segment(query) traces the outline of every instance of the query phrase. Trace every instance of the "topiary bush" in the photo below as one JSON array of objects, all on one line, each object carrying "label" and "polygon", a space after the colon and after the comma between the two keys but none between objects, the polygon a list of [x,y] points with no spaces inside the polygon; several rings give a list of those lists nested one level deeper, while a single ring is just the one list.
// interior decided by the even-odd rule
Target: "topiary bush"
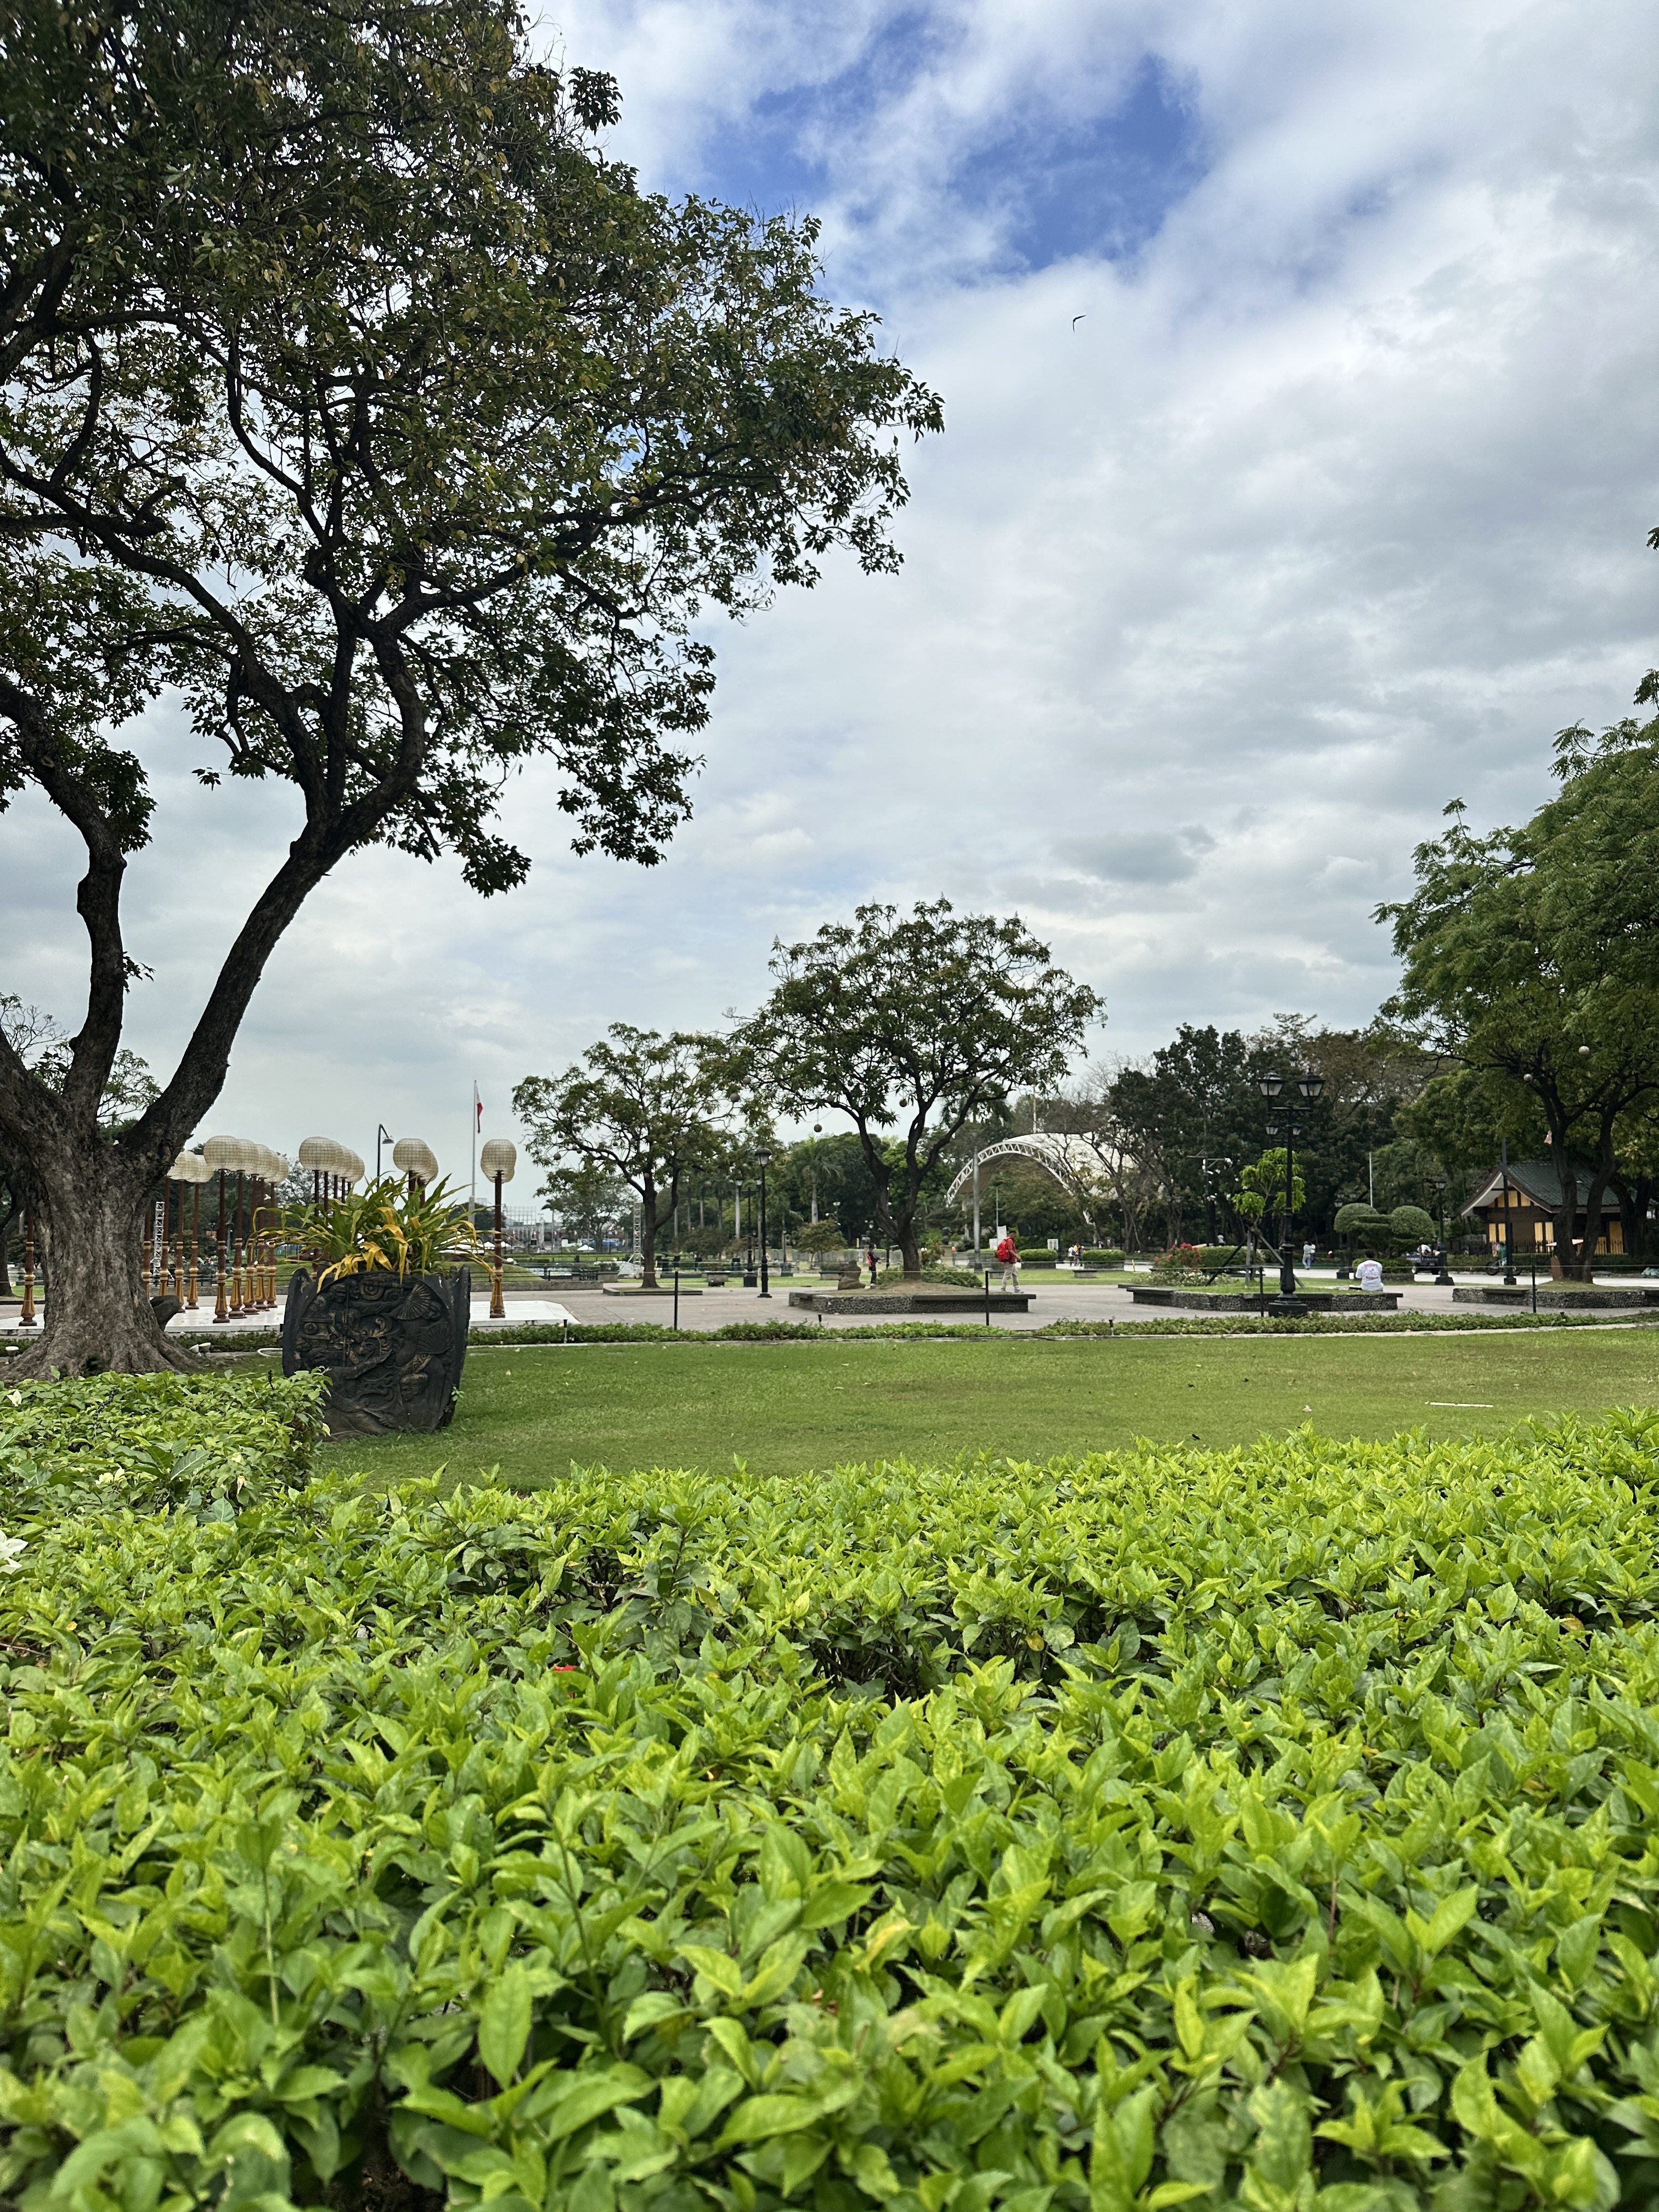
[{"label": "topiary bush", "polygon": [[1395,1207],[1388,1217],[1389,1231],[1396,1249],[1403,1252],[1424,1245],[1437,1245],[1439,1232],[1438,1224],[1423,1207],[1407,1204]]}]

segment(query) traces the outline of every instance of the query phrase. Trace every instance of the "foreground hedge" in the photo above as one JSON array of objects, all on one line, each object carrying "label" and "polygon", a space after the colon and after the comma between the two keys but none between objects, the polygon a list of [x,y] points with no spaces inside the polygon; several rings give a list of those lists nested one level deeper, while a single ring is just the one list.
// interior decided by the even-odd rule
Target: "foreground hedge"
[{"label": "foreground hedge", "polygon": [[1038,1467],[854,1470],[810,1485],[594,1474],[529,1498],[418,1485],[371,1498],[334,1481],[261,1494],[236,1515],[13,1512],[18,1570],[0,1588],[10,1731],[0,1760],[3,2191],[30,2208],[499,2202],[506,2209],[893,2205],[902,2212],[1246,2203],[1258,2212],[1653,2203],[1659,2189],[1659,1644],[1653,1428],[1633,1417],[1507,1446],[1331,1445],[1307,1434],[1249,1452],[1145,1451]]}]

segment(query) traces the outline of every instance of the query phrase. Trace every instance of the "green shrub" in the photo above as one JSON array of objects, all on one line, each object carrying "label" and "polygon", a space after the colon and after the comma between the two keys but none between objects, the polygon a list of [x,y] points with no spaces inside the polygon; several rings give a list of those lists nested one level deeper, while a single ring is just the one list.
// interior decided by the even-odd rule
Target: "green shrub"
[{"label": "green shrub", "polygon": [[1115,1270],[1123,1267],[1126,1255],[1122,1249],[1118,1248],[1094,1248],[1084,1249],[1081,1256],[1085,1267],[1103,1270]]},{"label": "green shrub", "polygon": [[1404,1204],[1393,1208],[1388,1218],[1389,1230],[1397,1249],[1403,1251],[1425,1245],[1438,1245],[1439,1228],[1433,1217],[1425,1209],[1416,1205]]},{"label": "green shrub", "polygon": [[76,1507],[123,1504],[147,1512],[169,1506],[221,1517],[273,1486],[297,1486],[309,1474],[312,1444],[324,1433],[320,1409],[327,1377],[312,1372],[285,1379],[268,1370],[243,1369],[220,1375],[99,1376],[52,1382],[21,1382],[0,1388],[0,1512],[46,1510],[50,1502]]},{"label": "green shrub", "polygon": [[[919,1279],[923,1283],[935,1285],[973,1289],[983,1288],[983,1273],[971,1269],[956,1268],[935,1264],[923,1266]],[[878,1280],[881,1287],[896,1289],[906,1280],[902,1267],[896,1266],[880,1271]]]},{"label": "green shrub", "polygon": [[1240,1453],[1142,1449],[1054,1464],[860,1469],[801,1484],[592,1472],[538,1493],[273,1490],[228,1523],[100,1509],[22,1519],[23,1553],[0,1588],[10,1731],[0,1751],[6,2009],[0,2184],[9,2202],[80,2209],[414,2203],[409,2186],[510,2212],[694,2208],[1109,2212],[1185,2203],[1336,2211],[1650,2203],[1659,2172],[1650,2101],[1659,2062],[1659,1461],[1650,1416],[1497,1444],[1328,1444],[1306,1433]]}]

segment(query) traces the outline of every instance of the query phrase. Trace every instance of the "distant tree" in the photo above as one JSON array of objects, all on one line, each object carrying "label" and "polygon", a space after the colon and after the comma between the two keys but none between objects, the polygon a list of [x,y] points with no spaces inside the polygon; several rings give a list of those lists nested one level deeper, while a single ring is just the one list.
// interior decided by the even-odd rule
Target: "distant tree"
[{"label": "distant tree", "polygon": [[1334,1233],[1346,1243],[1351,1261],[1358,1246],[1373,1254],[1386,1249],[1389,1235],[1389,1218],[1364,1201],[1350,1201],[1337,1210],[1333,1224]]},{"label": "distant tree", "polygon": [[[1264,1150],[1256,1161],[1246,1164],[1241,1173],[1239,1188],[1233,1194],[1232,1205],[1242,1218],[1255,1228],[1271,1218],[1276,1231],[1273,1239],[1273,1249],[1283,1248],[1287,1217],[1287,1153],[1284,1146]],[[1306,1184],[1298,1159],[1291,1175],[1288,1188],[1289,1212],[1299,1212],[1306,1203]]]},{"label": "distant tree", "polygon": [[[902,916],[892,906],[859,907],[852,924],[826,924],[807,942],[775,947],[773,994],[732,1040],[741,1066],[765,1072],[784,1108],[799,1114],[830,1109],[852,1120],[875,1189],[877,1236],[899,1247],[906,1276],[921,1273],[919,1218],[925,1186],[963,1126],[1024,1085],[1054,1089],[1103,1000],[1051,963],[1048,951],[1018,920],[959,915],[943,899]],[[896,1131],[891,1150],[882,1133]]]},{"label": "distant tree", "polygon": [[1400,1103],[1419,1090],[1437,1063],[1413,1042],[1376,1024],[1365,1030],[1331,1031],[1304,1014],[1285,1013],[1251,1035],[1182,1024],[1175,1038],[1142,1063],[1110,1072],[1100,1090],[1103,1109],[1139,1159],[1158,1164],[1168,1202],[1167,1232],[1173,1242],[1201,1221],[1206,1237],[1229,1231],[1228,1200],[1242,1164],[1259,1152],[1267,1111],[1258,1084],[1270,1068],[1285,1074],[1310,1063],[1325,1078],[1322,1098],[1297,1108],[1303,1134],[1297,1147],[1312,1219],[1327,1221],[1346,1192],[1364,1181],[1367,1156],[1388,1142]]},{"label": "distant tree", "polygon": [[877,1189],[862,1145],[856,1133],[840,1131],[808,1139],[787,1148],[775,1169],[776,1189],[795,1220],[810,1223],[815,1191],[821,1226],[826,1219],[835,1227],[840,1244],[856,1245],[868,1232],[877,1216]]},{"label": "distant tree", "polygon": [[550,1211],[556,1215],[562,1232],[578,1243],[587,1242],[598,1248],[615,1231],[630,1208],[629,1194],[619,1180],[590,1161],[573,1158],[553,1169],[544,1180],[540,1193]]},{"label": "distant tree", "polygon": [[1523,825],[1478,836],[1468,828],[1461,800],[1446,808],[1451,828],[1414,854],[1417,888],[1412,898],[1378,908],[1405,964],[1400,990],[1387,1012],[1411,1024],[1431,1048],[1478,1074],[1502,1114],[1540,1121],[1561,1188],[1555,1218],[1555,1251],[1568,1274],[1592,1273],[1603,1198],[1616,1172],[1618,1133],[1659,1093],[1659,878],[1647,860],[1659,837],[1659,725],[1624,722],[1596,739],[1577,726],[1559,736],[1554,763],[1562,789]]},{"label": "distant tree", "polygon": [[832,1219],[821,1219],[816,1223],[807,1222],[800,1224],[791,1234],[791,1243],[803,1252],[816,1254],[844,1248],[848,1242],[838,1222]]},{"label": "distant tree", "polygon": [[723,1123],[725,1050],[708,1037],[678,1032],[668,1036],[617,1024],[562,1077],[527,1077],[513,1091],[514,1110],[530,1131],[531,1158],[559,1174],[586,1173],[621,1185],[639,1200],[644,1284],[655,1287],[659,1234],[672,1219],[688,1178],[718,1166],[729,1154],[732,1140]]},{"label": "distant tree", "polygon": [[[0,1152],[29,1160],[53,1294],[27,1372],[194,1364],[161,1338],[139,1281],[139,1207],[222,1089],[232,1046],[265,964],[308,896],[349,855],[379,844],[429,861],[447,852],[481,894],[510,889],[529,866],[500,825],[501,793],[520,763],[550,763],[579,848],[652,864],[682,818],[712,682],[707,612],[750,611],[843,546],[869,571],[891,569],[890,519],[905,494],[896,438],[939,428],[939,402],[877,344],[874,320],[823,299],[813,223],[647,193],[600,143],[619,106],[611,78],[546,66],[521,15],[483,0],[111,2],[19,0],[0,81],[0,799],[38,792],[82,841],[89,993],[57,1091],[0,1041]],[[122,932],[122,881],[156,806],[143,709],[167,688],[212,753],[198,776],[263,784],[282,859],[241,919],[172,1077],[130,1128],[97,1124],[138,968]]]}]

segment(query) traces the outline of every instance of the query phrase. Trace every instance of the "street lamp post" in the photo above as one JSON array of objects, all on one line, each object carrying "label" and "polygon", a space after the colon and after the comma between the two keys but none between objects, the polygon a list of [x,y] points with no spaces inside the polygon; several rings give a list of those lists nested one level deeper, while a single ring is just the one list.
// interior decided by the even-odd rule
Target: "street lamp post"
[{"label": "street lamp post", "polygon": [[768,1260],[767,1190],[767,1168],[772,1158],[770,1148],[763,1144],[755,1146],[752,1156],[759,1171],[759,1227],[760,1246],[759,1267],[759,1297],[763,1299],[770,1299]]},{"label": "street lamp post", "polygon": [[479,1164],[494,1183],[494,1263],[491,1276],[490,1319],[504,1319],[502,1250],[503,1217],[502,1207],[502,1184],[512,1178],[516,1168],[516,1146],[508,1139],[491,1139],[485,1142],[479,1156]]},{"label": "street lamp post", "polygon": [[1507,1135],[1500,1139],[1500,1155],[1503,1180],[1503,1208],[1504,1212],[1503,1249],[1504,1261],[1504,1284],[1513,1287],[1517,1280],[1514,1268],[1510,1194],[1507,1171]]},{"label": "street lamp post", "polygon": [[1429,1178],[1437,1195],[1440,1231],[1440,1265],[1435,1279],[1436,1285],[1445,1286],[1454,1284],[1449,1269],[1446,1214],[1446,1199],[1447,1180],[1443,1175]]},{"label": "street lamp post", "polygon": [[[1294,1209],[1294,1143],[1301,1133],[1293,1107],[1286,1112],[1285,1128],[1286,1158],[1284,1212],[1281,1216],[1280,1299],[1291,1299],[1297,1295],[1297,1287],[1291,1253],[1291,1231]],[[1322,1094],[1323,1078],[1310,1067],[1305,1067],[1297,1079],[1297,1088],[1304,1099],[1311,1103]],[[1264,1097],[1272,1102],[1283,1091],[1284,1079],[1276,1071],[1268,1071],[1261,1078],[1259,1086]],[[1279,1133],[1276,1124],[1267,1123],[1265,1133],[1271,1138]]]}]

